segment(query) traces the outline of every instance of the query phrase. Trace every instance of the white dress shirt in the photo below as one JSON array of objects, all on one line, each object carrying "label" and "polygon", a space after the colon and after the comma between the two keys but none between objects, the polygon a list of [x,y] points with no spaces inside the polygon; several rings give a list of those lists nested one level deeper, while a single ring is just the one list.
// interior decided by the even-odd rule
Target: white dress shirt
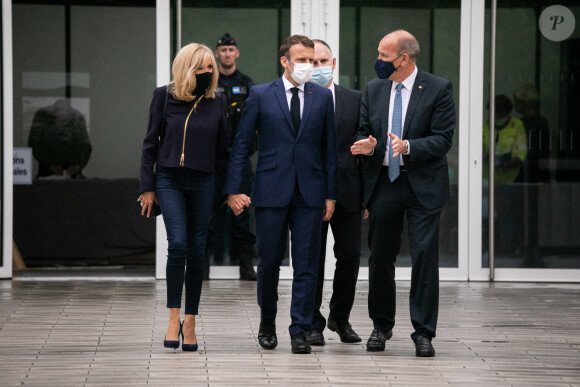
[{"label": "white dress shirt", "polygon": [[[403,86],[401,90],[402,104],[402,117],[401,140],[403,137],[403,133],[405,121],[406,113],[411,95],[413,86],[418,72],[416,65],[413,72],[402,82]],[[393,81],[391,90],[389,106],[388,132],[390,135],[391,131],[394,105],[394,103],[396,92],[396,88],[399,83]],[[389,163],[390,147],[389,145],[391,141],[388,136],[387,147],[383,163],[386,167]],[[402,157],[399,155],[400,165],[403,165]]]},{"label": "white dress shirt", "polygon": [[291,92],[291,88],[297,87],[299,90],[298,94],[300,101],[300,116],[302,119],[302,115],[304,106],[304,84],[298,86],[294,86],[291,82],[287,80],[285,76],[283,74],[282,79],[284,84],[287,100],[289,111],[291,107],[292,90]]},{"label": "white dress shirt", "polygon": [[336,111],[336,105],[335,90],[335,86],[334,82],[331,82],[330,86],[327,88],[331,91],[333,98],[333,104]]}]

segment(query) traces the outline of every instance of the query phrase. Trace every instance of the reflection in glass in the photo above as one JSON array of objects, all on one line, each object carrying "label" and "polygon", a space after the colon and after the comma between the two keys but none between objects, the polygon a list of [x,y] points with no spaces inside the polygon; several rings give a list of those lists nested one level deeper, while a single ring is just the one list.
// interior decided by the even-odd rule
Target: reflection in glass
[{"label": "reflection in glass", "polygon": [[[149,103],[156,84],[155,23],[155,1],[49,1],[14,0],[12,9],[14,53],[13,57],[14,147],[32,147],[35,155],[34,175],[42,175],[30,185],[14,186],[14,238],[28,266],[72,265],[102,265],[125,263],[153,266],[154,261],[155,223],[141,218],[136,203],[143,133],[146,129]],[[84,179],[70,179],[61,177],[83,175]]]},{"label": "reflection in glass", "polygon": [[[547,1],[531,1],[524,4],[520,1],[499,0],[497,13],[496,70],[495,88],[497,93],[514,105],[508,116],[507,128],[514,143],[509,156],[505,144],[505,125],[494,122],[499,138],[494,139],[501,149],[486,166],[495,168],[495,204],[493,220],[496,228],[494,248],[495,266],[499,268],[580,268],[580,224],[577,220],[580,215],[580,183],[579,119],[580,94],[577,86],[580,75],[580,33],[577,27],[563,40],[553,39],[559,28],[569,28],[563,22],[552,26],[546,35],[542,30],[542,12],[555,3]],[[489,168],[484,171],[483,246],[483,266],[488,267],[488,231],[487,207],[489,190],[486,184]],[[489,88],[489,4],[487,4],[486,17],[485,86]],[[576,22],[580,19],[580,1],[569,1],[565,8],[574,15]],[[514,160],[513,151],[520,152],[520,165],[516,173],[512,169],[507,174],[506,163]],[[486,146],[489,116],[483,126],[484,157],[488,149]],[[496,99],[496,110],[504,104]],[[485,89],[484,96],[489,96],[489,89]],[[524,143],[526,155],[522,158]],[[502,119],[496,115],[494,121]]]},{"label": "reflection in glass", "polygon": [[88,162],[92,148],[89,139],[85,117],[81,112],[71,106],[70,100],[64,99],[59,99],[51,105],[38,109],[34,115],[27,145],[32,148],[34,157],[38,163],[38,178],[61,178],[84,179],[82,170]]}]

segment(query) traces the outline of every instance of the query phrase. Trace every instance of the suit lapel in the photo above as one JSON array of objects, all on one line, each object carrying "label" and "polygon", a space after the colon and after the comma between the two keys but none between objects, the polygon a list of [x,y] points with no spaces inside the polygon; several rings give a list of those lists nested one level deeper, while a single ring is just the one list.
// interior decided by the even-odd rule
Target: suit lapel
[{"label": "suit lapel", "polygon": [[335,127],[339,128],[338,127],[341,121],[343,108],[342,107],[344,101],[343,96],[343,90],[340,86],[335,84]]},{"label": "suit lapel", "polygon": [[385,145],[388,143],[388,129],[390,124],[389,121],[390,96],[392,87],[392,81],[389,80],[383,83],[383,89],[380,96],[384,96],[384,100],[382,105],[386,107],[383,110],[382,108],[381,121],[382,139]]},{"label": "suit lapel", "polygon": [[275,94],[279,104],[282,112],[285,118],[290,130],[292,131],[293,125],[288,105],[284,84],[281,78],[278,78],[275,83]]},{"label": "suit lapel", "polygon": [[300,128],[296,137],[298,140],[308,120],[310,115],[313,98],[314,98],[311,89],[311,82],[306,82],[304,89],[304,105],[301,119],[300,124]]},{"label": "suit lapel", "polygon": [[424,85],[425,81],[423,73],[420,70],[417,75],[416,79],[414,83],[406,113],[404,125],[402,139],[407,138],[409,126],[421,96],[424,89]]}]

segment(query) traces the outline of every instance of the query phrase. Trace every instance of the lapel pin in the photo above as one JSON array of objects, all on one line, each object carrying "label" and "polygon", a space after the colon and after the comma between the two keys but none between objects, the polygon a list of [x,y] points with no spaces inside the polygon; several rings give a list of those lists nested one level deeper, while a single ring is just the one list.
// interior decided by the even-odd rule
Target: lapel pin
[{"label": "lapel pin", "polygon": [[422,88],[421,84],[419,87],[418,85],[418,89],[422,89]]}]

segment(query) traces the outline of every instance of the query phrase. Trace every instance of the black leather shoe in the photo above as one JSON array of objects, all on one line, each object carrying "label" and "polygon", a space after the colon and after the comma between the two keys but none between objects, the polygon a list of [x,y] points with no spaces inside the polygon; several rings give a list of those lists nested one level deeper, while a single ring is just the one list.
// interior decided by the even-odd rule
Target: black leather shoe
[{"label": "black leather shoe", "polygon": [[416,338],[415,344],[416,348],[416,356],[421,357],[433,357],[435,356],[435,352],[434,348],[431,343],[431,339],[429,337],[422,335],[421,335]]},{"label": "black leather shoe", "polygon": [[327,326],[331,331],[337,332],[340,338],[343,343],[357,343],[362,341],[358,334],[353,330],[351,326],[348,322],[344,324],[337,324],[329,315]]},{"label": "black leather shoe", "polygon": [[303,332],[299,332],[291,338],[291,349],[292,353],[297,354],[310,354],[311,352],[311,347],[308,343],[306,338],[306,334]]},{"label": "black leather shoe", "polygon": [[263,348],[269,350],[276,348],[278,344],[276,332],[275,324],[270,324],[260,323],[258,338],[259,345]]},{"label": "black leather shoe", "polygon": [[374,329],[369,338],[367,342],[367,351],[385,351],[385,344],[386,340],[389,340],[392,336],[392,329],[387,332],[378,330],[379,329]]},{"label": "black leather shoe", "polygon": [[319,331],[314,329],[312,330],[306,334],[306,339],[308,343],[308,344],[316,346],[321,346],[325,345],[325,340],[323,334]]}]

